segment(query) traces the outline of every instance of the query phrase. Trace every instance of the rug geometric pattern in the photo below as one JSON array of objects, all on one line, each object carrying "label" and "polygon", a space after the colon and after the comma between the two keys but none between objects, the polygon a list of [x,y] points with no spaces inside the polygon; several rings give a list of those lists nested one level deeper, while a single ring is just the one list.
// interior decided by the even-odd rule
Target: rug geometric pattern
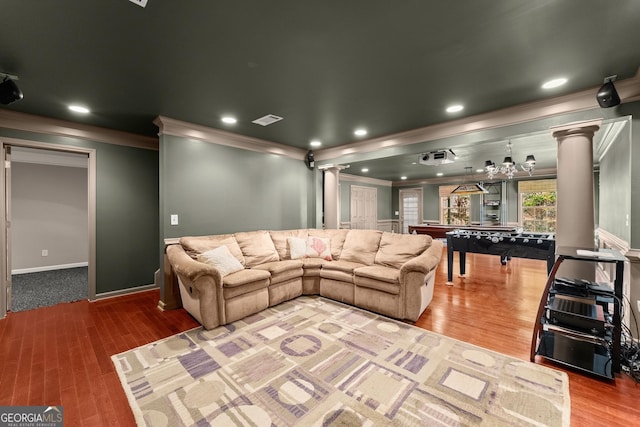
[{"label": "rug geometric pattern", "polygon": [[112,357],[138,424],[149,426],[387,426],[568,426],[570,417],[569,379],[565,373],[487,350],[372,313],[319,297],[299,297],[236,322],[210,331],[197,328]]}]

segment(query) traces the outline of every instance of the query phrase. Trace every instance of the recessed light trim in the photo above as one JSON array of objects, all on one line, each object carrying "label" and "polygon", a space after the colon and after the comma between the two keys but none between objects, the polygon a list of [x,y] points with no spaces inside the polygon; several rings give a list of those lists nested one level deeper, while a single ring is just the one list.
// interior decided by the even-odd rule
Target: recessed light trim
[{"label": "recessed light trim", "polygon": [[75,104],[73,105],[69,105],[68,108],[71,111],[81,114],[86,114],[90,113],[90,111],[87,107]]},{"label": "recessed light trim", "polygon": [[313,140],[310,142],[310,146],[313,147],[320,147],[322,144],[322,142],[318,140]]},{"label": "recessed light trim", "polygon": [[558,87],[563,85],[567,83],[568,79],[563,77],[559,78],[557,78],[544,82],[541,87],[544,89],[550,89]]},{"label": "recessed light trim", "polygon": [[364,136],[368,134],[367,130],[363,128],[359,128],[354,131],[354,135],[359,136]]},{"label": "recessed light trim", "polygon": [[237,123],[237,119],[235,117],[231,116],[223,116],[221,119],[222,122],[228,124],[233,124]]},{"label": "recessed light trim", "polygon": [[454,113],[462,111],[464,108],[464,106],[460,104],[454,104],[456,105],[451,105],[446,108],[446,112],[449,113]]},{"label": "recessed light trim", "polygon": [[435,175],[439,177],[440,177],[444,175],[442,172],[439,172]]},{"label": "recessed light trim", "polygon": [[367,168],[363,168],[362,167],[361,172],[365,173],[369,171],[369,169]]},{"label": "recessed light trim", "polygon": [[402,180],[406,180],[407,178],[407,176],[401,176],[400,179]]}]

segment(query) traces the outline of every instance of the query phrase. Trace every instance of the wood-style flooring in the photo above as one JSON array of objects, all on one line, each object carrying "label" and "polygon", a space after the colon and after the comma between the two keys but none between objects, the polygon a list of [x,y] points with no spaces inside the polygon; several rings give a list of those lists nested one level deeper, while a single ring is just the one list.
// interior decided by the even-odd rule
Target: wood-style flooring
[{"label": "wood-style flooring", "polygon": [[[10,314],[0,321],[0,405],[48,405],[64,407],[65,426],[134,426],[135,422],[111,360],[109,356],[197,326],[196,322],[182,309],[164,312],[156,309],[160,293],[156,290],[93,302],[84,301]],[[454,273],[454,286],[446,286],[446,251],[438,269],[433,302],[417,322],[417,326],[524,360],[529,360],[531,336],[537,308],[546,279],[546,265],[544,261],[513,259],[504,267],[497,256],[467,254],[467,278],[460,278]],[[640,385],[625,375],[620,375],[612,383],[567,370],[570,380],[572,412],[571,426],[623,426],[640,425]],[[563,369],[540,359],[543,364],[559,369]]]}]

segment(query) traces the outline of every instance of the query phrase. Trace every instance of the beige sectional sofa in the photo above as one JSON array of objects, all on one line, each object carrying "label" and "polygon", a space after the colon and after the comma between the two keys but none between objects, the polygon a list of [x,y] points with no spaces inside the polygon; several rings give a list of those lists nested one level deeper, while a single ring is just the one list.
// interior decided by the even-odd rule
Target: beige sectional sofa
[{"label": "beige sectional sofa", "polygon": [[346,230],[299,229],[282,231],[254,231],[220,235],[185,237],[179,238],[179,244],[167,245],[166,258],[178,282],[183,307],[207,329],[232,322],[298,296],[316,294],[398,319],[416,321],[431,301],[434,289],[435,271],[442,255],[443,243],[426,235],[398,234],[373,230]]}]

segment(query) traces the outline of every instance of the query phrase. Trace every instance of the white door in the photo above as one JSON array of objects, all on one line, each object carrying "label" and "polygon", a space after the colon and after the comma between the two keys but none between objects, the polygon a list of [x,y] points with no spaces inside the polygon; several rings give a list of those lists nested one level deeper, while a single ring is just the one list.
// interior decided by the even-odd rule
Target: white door
[{"label": "white door", "polygon": [[351,186],[351,219],[351,228],[362,229],[377,229],[377,189],[373,187]]},{"label": "white door", "polygon": [[416,189],[404,189],[399,191],[400,207],[400,221],[402,233],[407,234],[409,225],[417,225],[422,223],[422,189],[418,188]]}]

